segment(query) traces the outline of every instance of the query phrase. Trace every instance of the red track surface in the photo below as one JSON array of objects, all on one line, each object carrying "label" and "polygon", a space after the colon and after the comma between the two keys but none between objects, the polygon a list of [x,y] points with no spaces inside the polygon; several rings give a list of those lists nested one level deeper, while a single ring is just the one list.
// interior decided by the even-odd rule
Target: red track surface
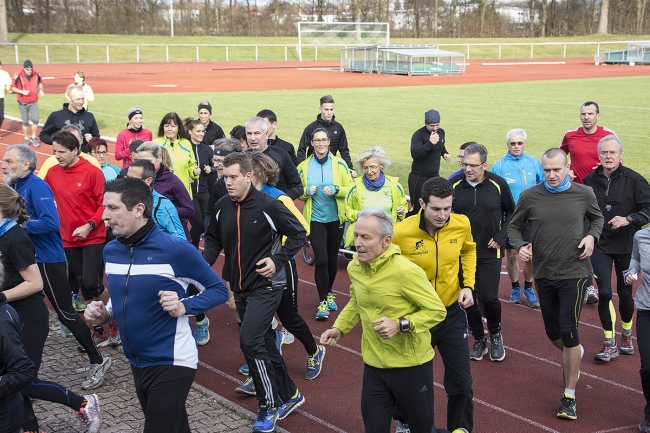
[{"label": "red track surface", "polygon": [[[507,355],[502,363],[491,363],[488,358],[471,364],[474,381],[475,411],[475,432],[633,432],[643,417],[644,402],[638,373],[640,362],[638,354],[620,357],[607,364],[597,364],[591,359],[602,346],[603,335],[595,306],[584,306],[579,335],[585,351],[577,394],[579,421],[566,421],[555,418],[563,388],[560,352],[545,338],[540,311],[506,303],[510,292],[508,277],[502,276],[499,294],[503,309],[503,332]],[[471,60],[466,75],[451,77],[413,77],[377,75],[347,74],[316,69],[297,69],[290,63],[167,64],[111,65],[82,65],[96,93],[157,92],[255,90],[387,86],[565,79],[569,78],[650,75],[650,67],[596,66],[586,59],[568,59],[564,65],[483,66],[481,61]],[[339,346],[327,349],[322,375],[314,381],[303,380],[307,355],[299,342],[284,346],[284,357],[292,377],[306,398],[306,403],[292,416],[278,424],[291,432],[363,432],[359,401],[363,364],[360,352],[360,324]],[[244,378],[236,372],[244,361],[239,349],[238,328],[229,309],[223,305],[207,313],[211,321],[211,342],[200,349],[201,365],[196,382],[255,412],[256,400],[234,394],[234,389]],[[318,336],[332,324],[338,313],[331,314],[328,322],[314,321],[318,299],[313,279],[313,268],[306,266],[299,256],[297,260],[300,279],[300,312],[307,321],[314,335]],[[55,77],[48,86],[50,92],[63,92],[76,65],[37,65],[42,75]],[[446,426],[446,398],[442,387],[443,369],[441,360],[436,356],[434,363],[436,390],[436,422],[439,427]],[[346,262],[341,256],[335,290],[339,307],[343,307],[349,298],[349,280],[345,271]],[[22,142],[19,124],[7,121],[4,126],[11,131],[0,139],[0,147]],[[46,144],[38,150],[40,163],[49,155],[51,149]],[[337,67],[337,64],[303,63],[299,67]],[[182,76],[192,70],[193,83],[189,84]],[[177,84],[177,87],[153,87],[157,84]],[[221,259],[214,268],[221,269]]]}]

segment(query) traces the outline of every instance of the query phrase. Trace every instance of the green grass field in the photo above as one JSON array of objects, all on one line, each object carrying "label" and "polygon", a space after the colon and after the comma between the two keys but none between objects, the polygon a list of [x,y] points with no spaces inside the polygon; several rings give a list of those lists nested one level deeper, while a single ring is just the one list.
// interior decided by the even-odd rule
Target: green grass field
[{"label": "green grass field", "polygon": [[[19,47],[19,59],[29,58],[37,63],[46,63],[45,44],[105,44],[96,46],[80,46],[79,57],[82,63],[107,62],[106,44],[114,44],[110,48],[110,62],[136,62],[136,48],[133,44],[189,44],[184,47],[169,47],[169,61],[196,61],[196,44],[291,44],[287,48],[287,60],[298,60],[299,56],[296,49],[297,37],[229,37],[183,36],[172,38],[168,36],[90,35],[43,34],[10,34],[10,41],[14,43],[38,45],[23,45]],[[566,57],[592,57],[596,51],[598,42],[607,42],[637,40],[649,40],[650,36],[610,35],[588,35],[590,36],[551,38],[439,38],[408,39],[392,38],[390,44],[439,44],[442,49],[467,53],[467,46],[453,46],[449,44],[522,44],[515,46],[502,46],[501,58],[530,58],[530,43],[596,42],[591,44],[569,45],[566,52]],[[49,49],[49,62],[54,63],[76,62],[76,46],[51,45]],[[167,55],[165,46],[140,46],[140,62],[166,61]],[[202,61],[226,61],[226,47],[199,47],[199,56]],[[228,60],[233,61],[248,61],[255,60],[255,47],[234,47],[230,46],[228,52]],[[564,45],[547,45],[534,47],[534,58],[555,58],[564,56]],[[497,58],[499,54],[499,46],[479,46],[475,45],[470,48],[470,58]],[[285,47],[259,47],[258,60],[283,60],[285,56]],[[317,56],[319,60],[340,60],[340,49],[336,47],[320,47]],[[8,64],[15,63],[15,52],[13,46],[0,46],[0,58]],[[316,56],[315,48],[303,47],[303,60],[313,60]],[[610,50],[626,48],[626,44],[604,44],[601,49]],[[121,46],[117,44],[131,44],[130,46]]]},{"label": "green grass field", "polygon": [[[489,84],[292,91],[118,95],[97,95],[90,108],[98,120],[102,134],[115,137],[126,124],[126,111],[136,105],[144,111],[146,127],[156,132],[162,115],[175,110],[182,116],[196,116],[197,102],[205,98],[213,104],[213,117],[228,134],[233,125],[241,124],[265,107],[275,111],[279,119],[278,135],[297,146],[304,127],[318,115],[318,100],[323,94],[332,93],[336,102],[335,118],[345,126],[353,158],[369,146],[380,145],[388,151],[394,163],[386,172],[399,176],[405,185],[411,162],[409,147],[411,134],[424,124],[423,113],[432,107],[441,111],[441,126],[446,130],[448,151],[455,156],[458,146],[468,140],[485,144],[489,151],[489,165],[505,153],[505,133],[512,128],[523,128],[529,133],[527,152],[538,157],[549,148],[558,146],[565,131],[579,126],[579,107],[586,100],[595,100],[600,104],[602,117],[599,123],[616,131],[626,145],[625,164],[650,179],[650,169],[644,156],[650,135],[650,107],[645,96],[650,94],[650,81],[647,76],[626,78],[569,80]],[[49,112],[59,109],[64,98],[60,95],[43,97],[40,104],[43,122]],[[441,175],[447,176],[458,168],[455,158],[450,164],[442,163]],[[18,115],[16,104],[7,102],[6,109],[9,114]]]}]

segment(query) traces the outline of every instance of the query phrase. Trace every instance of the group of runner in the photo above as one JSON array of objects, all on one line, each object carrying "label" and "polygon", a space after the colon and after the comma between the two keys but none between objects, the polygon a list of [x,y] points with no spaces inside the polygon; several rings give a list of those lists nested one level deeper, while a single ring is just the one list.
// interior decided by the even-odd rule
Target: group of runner
[{"label": "group of runner", "polygon": [[[391,159],[380,146],[367,149],[352,163],[344,127],[334,119],[334,100],[329,94],[320,99],[318,119],[306,127],[297,148],[277,136],[278,119],[272,110],[262,110],[241,128],[234,127],[230,139],[212,119],[212,105],[201,100],[196,121],[171,112],[162,118],[156,135],[143,127],[143,112],[135,107],[127,112],[128,127],[118,135],[115,154],[124,166],[120,169],[107,163],[108,145],[100,138],[91,113],[85,110],[83,88],[74,85],[67,88],[68,104],[50,116],[44,143],[52,142],[54,156],[36,174],[36,154],[26,145],[10,146],[2,159],[6,187],[0,188],[0,248],[5,271],[2,292],[9,308],[8,342],[22,341],[24,356],[18,351],[11,363],[16,379],[0,406],[0,432],[39,431],[29,398],[39,398],[70,406],[94,433],[102,427],[97,395],[78,396],[60,386],[37,380],[47,329],[42,288],[56,311],[63,330],[70,330],[90,359],[84,390],[100,387],[112,361],[98,349],[121,344],[131,364],[145,419],[145,431],[190,431],[184,404],[197,367],[198,353],[192,343],[207,344],[210,338],[207,310],[228,300],[240,327],[240,344],[246,363],[238,370],[249,377],[235,392],[256,396],[260,408],[252,431],[269,432],[306,400],[285,368],[281,346],[298,338],[307,354],[306,380],[319,377],[327,345],[333,345],[360,321],[363,325],[362,350],[368,369],[363,378],[362,413],[367,432],[388,429],[392,415],[398,432],[435,429],[433,410],[419,411],[409,392],[430,379],[414,373],[429,363],[436,347],[444,362],[448,431],[472,431],[474,424],[470,360],[479,361],[488,353],[494,363],[505,359],[498,288],[503,255],[512,285],[510,301],[541,309],[548,338],[562,351],[565,386],[558,418],[577,419],[575,392],[583,350],[577,334],[582,302],[597,303],[606,341],[594,359],[606,363],[622,354],[634,355],[632,282],[643,272],[643,284],[637,294],[637,339],[642,362],[641,378],[648,405],[640,431],[650,431],[650,346],[643,332],[650,322],[641,312],[649,309],[643,254],[648,250],[642,226],[650,222],[650,186],[641,175],[622,165],[623,144],[613,131],[596,125],[600,116],[598,104],[588,101],[579,109],[582,126],[565,134],[560,147],[548,150],[541,161],[525,152],[527,135],[521,128],[506,133],[507,152],[487,170],[488,150],[476,142],[463,143],[457,156],[461,169],[446,180],[439,177],[440,159],[450,161],[438,110],[429,110],[411,140],[412,165],[408,180],[411,208],[398,178],[385,174]],[[315,320],[327,320],[339,307],[332,292],[340,244],[358,251],[350,265],[352,299],[317,343],[297,307],[298,276],[294,258],[308,237],[315,255],[314,278],[319,296]],[[432,298],[410,295],[401,275],[386,274],[377,286],[366,285],[395,252],[414,265],[411,285],[433,287]],[[145,308],[147,323],[134,319],[128,293],[129,280],[153,286],[137,303]],[[616,312],[612,302],[612,264],[616,275],[622,328],[620,340],[615,337]],[[368,296],[379,293],[396,300],[370,312]],[[207,272],[223,250],[225,257],[221,279]],[[406,344],[416,351],[395,363],[392,353]],[[387,380],[383,369],[404,368],[400,381]],[[162,328],[160,339],[144,338],[155,323]],[[175,397],[163,399],[170,392],[162,383],[177,383]],[[420,322],[419,309],[431,310],[432,316]],[[276,313],[283,326],[278,332],[271,325]],[[84,311],[92,333],[72,306]],[[196,315],[196,331],[191,331],[188,315]],[[428,343],[411,339],[425,331]],[[466,339],[468,326],[475,341],[471,347]],[[296,198],[304,202],[302,214],[294,205]],[[523,265],[523,287],[519,280],[520,258]],[[201,260],[197,247],[205,236]],[[378,414],[377,407],[389,407],[388,413]]]}]

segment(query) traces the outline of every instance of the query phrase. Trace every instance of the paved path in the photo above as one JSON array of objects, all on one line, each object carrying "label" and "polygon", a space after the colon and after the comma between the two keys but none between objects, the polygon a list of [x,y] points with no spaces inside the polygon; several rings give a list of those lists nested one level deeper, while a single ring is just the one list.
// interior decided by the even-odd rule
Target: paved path
[{"label": "paved path", "polygon": [[[102,348],[102,353],[112,357],[113,363],[101,387],[93,391],[99,396],[103,419],[102,433],[142,432],[144,422],[143,415],[135,393],[130,367],[124,356],[122,348]],[[187,405],[192,431],[199,432],[217,432],[250,433],[255,415],[249,411],[231,402],[217,394],[194,383],[189,395]],[[50,331],[45,347],[40,374],[41,379],[55,381],[76,393],[85,394],[80,385],[85,378],[83,370],[88,364],[87,357],[77,351],[74,336],[62,337],[58,331]],[[48,402],[35,401],[34,406],[41,428],[47,433],[81,433],[86,431],[85,425],[77,419],[73,411],[67,407]],[[57,325],[56,317],[51,313],[50,324]],[[286,432],[278,427],[277,432]]]}]

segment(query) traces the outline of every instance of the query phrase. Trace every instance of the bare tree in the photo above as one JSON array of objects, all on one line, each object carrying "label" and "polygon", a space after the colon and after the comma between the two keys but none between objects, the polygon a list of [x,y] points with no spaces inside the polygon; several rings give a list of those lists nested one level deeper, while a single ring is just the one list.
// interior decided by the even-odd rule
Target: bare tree
[{"label": "bare tree", "polygon": [[7,11],[6,4],[5,0],[0,0],[0,42],[5,43],[9,42],[8,34],[7,19]]},{"label": "bare tree", "polygon": [[647,0],[636,0],[637,11],[636,18],[636,33],[639,34],[643,34],[643,21],[645,13],[645,9],[647,2]]}]

